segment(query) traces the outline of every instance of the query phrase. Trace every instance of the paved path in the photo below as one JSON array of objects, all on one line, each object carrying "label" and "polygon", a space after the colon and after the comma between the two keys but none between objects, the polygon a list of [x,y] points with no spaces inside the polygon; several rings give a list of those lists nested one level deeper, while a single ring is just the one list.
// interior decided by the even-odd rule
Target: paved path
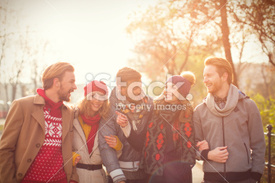
[{"label": "paved path", "polygon": [[[6,119],[0,118],[0,125],[4,125],[5,121],[5,120]],[[2,130],[0,130],[0,138],[2,135]]]},{"label": "paved path", "polygon": [[203,180],[203,176],[202,165],[202,161],[199,161],[198,163],[198,160],[196,164],[192,169],[193,183],[201,183]]},{"label": "paved path", "polygon": [[5,119],[1,118],[0,119],[0,125],[4,125],[5,121]]}]

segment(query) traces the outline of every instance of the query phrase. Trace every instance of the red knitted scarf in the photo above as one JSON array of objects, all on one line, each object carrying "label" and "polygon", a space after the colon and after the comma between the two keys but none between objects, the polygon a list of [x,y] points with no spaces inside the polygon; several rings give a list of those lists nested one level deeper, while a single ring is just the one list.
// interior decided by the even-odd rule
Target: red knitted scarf
[{"label": "red knitted scarf", "polygon": [[63,103],[63,101],[61,101],[57,103],[54,102],[46,96],[45,91],[44,89],[37,89],[37,93],[44,98],[45,102],[45,106],[48,111],[50,111],[50,115],[57,117],[62,117],[60,106],[61,107]]},{"label": "red knitted scarf", "polygon": [[83,119],[84,123],[85,123],[91,126],[91,130],[88,137],[87,142],[88,149],[89,153],[91,153],[93,149],[95,137],[98,129],[99,123],[99,122],[101,118],[100,114],[98,114],[92,117],[84,117],[86,116],[82,114],[81,117]]}]

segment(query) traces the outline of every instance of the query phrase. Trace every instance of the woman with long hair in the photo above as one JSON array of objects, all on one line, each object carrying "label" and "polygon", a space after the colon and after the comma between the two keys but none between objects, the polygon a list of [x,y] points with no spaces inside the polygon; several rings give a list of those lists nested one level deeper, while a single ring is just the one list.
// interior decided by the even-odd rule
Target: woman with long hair
[{"label": "woman with long hair", "polygon": [[126,116],[120,113],[117,118],[117,122],[121,127],[129,143],[137,150],[142,151],[143,155],[141,162],[141,166],[148,175],[148,182],[153,183],[192,183],[192,168],[195,163],[194,133],[192,120],[193,108],[187,96],[191,87],[195,82],[195,77],[193,73],[189,72],[185,72],[181,76],[177,75],[171,77],[167,80],[164,91],[158,99],[154,101],[154,109],[151,118],[148,122],[147,129],[140,134],[138,136],[131,127]]},{"label": "woman with long hair", "polygon": [[[73,162],[79,176],[79,183],[106,183],[107,181],[106,173],[102,167],[102,162],[98,145],[98,128],[101,117],[106,119],[108,112],[109,108],[108,99],[108,89],[105,83],[101,81],[94,80],[87,84],[84,88],[84,97],[81,101],[78,106],[78,111],[75,116],[75,119],[73,123],[74,138],[73,143]],[[121,144],[119,140],[116,136],[108,136],[106,140],[108,144],[115,149],[120,150],[121,148]],[[114,143],[108,143],[109,142],[116,142]]]}]

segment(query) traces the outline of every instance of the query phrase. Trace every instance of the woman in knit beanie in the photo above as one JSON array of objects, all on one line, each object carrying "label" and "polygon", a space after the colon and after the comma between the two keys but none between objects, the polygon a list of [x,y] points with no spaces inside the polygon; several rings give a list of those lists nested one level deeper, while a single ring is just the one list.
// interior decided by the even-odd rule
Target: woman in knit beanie
[{"label": "woman in knit beanie", "polygon": [[[195,163],[194,133],[192,119],[193,109],[190,102],[186,99],[189,93],[191,87],[195,81],[195,77],[193,73],[189,72],[185,72],[180,75],[175,75],[169,78],[166,83],[164,92],[162,94],[154,103],[154,111],[151,118],[148,122],[148,127],[141,134],[137,135],[132,129],[128,131],[124,130],[124,134],[128,137],[128,142],[137,150],[142,151],[143,157],[141,162],[141,166],[148,175],[148,182],[153,183],[192,183],[192,168]],[[129,123],[121,122],[121,118],[117,123],[127,130]]]},{"label": "woman in knit beanie", "polygon": [[[81,101],[78,106],[78,111],[75,117],[73,124],[74,135],[73,146],[73,158],[74,166],[76,166],[77,172],[79,176],[79,183],[106,183],[107,181],[106,172],[102,168],[102,162],[100,154],[98,147],[98,137],[97,133],[99,124],[101,118],[106,118],[108,111],[109,107],[108,100],[108,89],[105,83],[101,81],[94,80],[87,84],[84,88],[84,97]],[[120,151],[122,147],[121,143],[116,136],[107,137],[110,142],[116,142],[114,143],[108,143],[112,147]]]}]

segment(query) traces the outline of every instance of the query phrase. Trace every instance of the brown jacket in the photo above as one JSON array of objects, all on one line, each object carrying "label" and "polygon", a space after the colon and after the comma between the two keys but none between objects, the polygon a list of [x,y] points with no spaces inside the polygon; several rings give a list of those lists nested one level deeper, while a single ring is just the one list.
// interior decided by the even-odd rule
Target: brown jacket
[{"label": "brown jacket", "polygon": [[[0,183],[16,183],[21,181],[38,153],[45,139],[45,124],[43,108],[45,104],[44,98],[38,95],[20,99],[13,102],[5,122],[4,131],[1,138],[0,145]],[[64,164],[64,170],[67,176],[67,181],[73,180],[78,181],[78,177],[72,166],[72,150],[73,128],[74,111],[71,107],[64,105],[62,107],[62,152]]]}]

